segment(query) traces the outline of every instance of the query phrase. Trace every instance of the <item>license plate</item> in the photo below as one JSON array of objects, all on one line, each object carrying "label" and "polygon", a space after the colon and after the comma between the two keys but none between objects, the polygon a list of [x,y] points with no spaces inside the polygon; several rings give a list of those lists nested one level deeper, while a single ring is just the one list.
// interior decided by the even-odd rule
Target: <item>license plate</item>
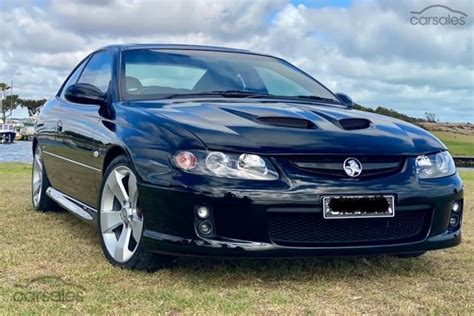
[{"label": "license plate", "polygon": [[393,217],[395,214],[394,201],[394,196],[390,195],[371,195],[357,196],[343,195],[341,196],[327,196],[323,197],[323,215],[325,219],[354,218],[368,218],[389,217]]}]

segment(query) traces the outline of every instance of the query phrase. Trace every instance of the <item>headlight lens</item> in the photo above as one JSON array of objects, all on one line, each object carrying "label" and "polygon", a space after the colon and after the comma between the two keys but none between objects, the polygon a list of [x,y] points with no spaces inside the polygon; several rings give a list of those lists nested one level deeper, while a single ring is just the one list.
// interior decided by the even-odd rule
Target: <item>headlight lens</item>
[{"label": "headlight lens", "polygon": [[421,155],[416,158],[416,169],[418,177],[422,179],[427,179],[438,178],[453,175],[456,171],[454,162],[450,154],[446,151],[431,155]]},{"label": "headlight lens", "polygon": [[196,156],[192,153],[187,151],[184,151],[177,153],[175,157],[175,163],[183,170],[189,170],[195,168],[197,164],[197,160]]},{"label": "headlight lens", "polygon": [[[275,180],[279,178],[278,173],[268,159],[262,157],[258,155],[250,154],[232,154],[220,152],[191,151],[180,151],[174,155],[174,161],[175,166],[182,170],[190,173],[220,177],[225,178],[259,180]],[[196,157],[195,163],[193,168],[187,168],[188,165],[182,163],[183,157]]]},{"label": "headlight lens", "polygon": [[232,168],[232,164],[231,160],[228,156],[221,152],[212,152],[207,155],[205,162],[205,165],[209,171],[216,174],[221,176],[226,174],[228,171],[228,169]]}]

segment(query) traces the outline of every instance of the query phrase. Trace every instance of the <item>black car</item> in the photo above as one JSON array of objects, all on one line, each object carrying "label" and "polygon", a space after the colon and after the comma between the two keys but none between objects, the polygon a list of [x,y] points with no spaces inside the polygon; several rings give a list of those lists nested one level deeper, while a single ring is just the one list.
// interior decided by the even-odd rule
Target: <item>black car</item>
[{"label": "black car", "polygon": [[213,47],[178,45],[121,45],[105,47],[89,55],[75,68],[54,97],[47,102],[40,114],[33,143],[32,201],[35,210],[54,210],[58,205],[98,227],[105,256],[115,265],[135,269],[151,269],[175,256],[185,255],[208,256],[298,256],[390,254],[417,256],[427,251],[455,246],[461,242],[461,226],[463,207],[463,184],[445,146],[435,137],[421,128],[399,120],[354,109],[351,99],[343,94],[334,94],[310,76],[282,59],[242,50]]}]

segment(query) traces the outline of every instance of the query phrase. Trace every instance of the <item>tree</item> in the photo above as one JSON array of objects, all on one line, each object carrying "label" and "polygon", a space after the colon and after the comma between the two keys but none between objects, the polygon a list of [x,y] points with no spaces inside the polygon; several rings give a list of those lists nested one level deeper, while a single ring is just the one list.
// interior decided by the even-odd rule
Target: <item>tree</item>
[{"label": "tree", "polygon": [[40,107],[48,100],[44,99],[37,100],[29,99],[20,99],[19,101],[20,105],[23,109],[25,106],[28,110],[29,116],[32,116],[37,114],[38,112],[39,114]]},{"label": "tree", "polygon": [[0,109],[3,122],[5,123],[7,118],[12,115],[13,110],[17,107],[17,105],[18,95],[7,95],[7,91],[12,88],[7,84],[2,82],[0,82]]},{"label": "tree", "polygon": [[425,112],[425,117],[426,121],[431,122],[436,122],[436,117],[435,113]]},{"label": "tree", "polygon": [[0,82],[0,90],[4,90],[3,91],[10,89],[10,88],[6,83]]},{"label": "tree", "polygon": [[11,95],[6,91],[12,88],[5,83],[0,82],[0,93],[3,93],[4,99],[0,100],[1,110],[1,117],[4,123],[7,121],[5,120],[13,114],[13,110],[20,106],[28,109],[28,114],[31,116],[39,113],[40,108],[46,101],[46,99],[37,100],[31,99],[22,99],[17,95]]},{"label": "tree", "polygon": [[413,124],[418,124],[426,120],[418,118],[416,118],[406,115],[391,109],[379,106],[378,107],[374,109],[357,104],[356,105],[355,103],[354,108],[358,110],[369,112],[380,114],[387,116],[393,117],[401,120],[409,122]]},{"label": "tree", "polygon": [[2,108],[2,118],[3,122],[7,122],[5,120],[13,114],[13,110],[17,107],[20,99],[19,99],[18,95],[7,95],[3,101]]}]

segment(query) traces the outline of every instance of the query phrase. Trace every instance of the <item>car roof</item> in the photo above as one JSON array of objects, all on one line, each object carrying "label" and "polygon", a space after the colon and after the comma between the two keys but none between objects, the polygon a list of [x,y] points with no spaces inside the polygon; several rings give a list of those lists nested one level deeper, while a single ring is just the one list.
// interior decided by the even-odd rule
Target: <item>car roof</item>
[{"label": "car roof", "polygon": [[254,53],[250,51],[243,49],[239,49],[223,47],[213,46],[198,45],[176,44],[121,44],[117,45],[111,45],[101,48],[101,50],[105,49],[122,51],[126,50],[143,49],[169,49],[192,50],[197,50],[216,51],[229,52],[250,53]]}]

